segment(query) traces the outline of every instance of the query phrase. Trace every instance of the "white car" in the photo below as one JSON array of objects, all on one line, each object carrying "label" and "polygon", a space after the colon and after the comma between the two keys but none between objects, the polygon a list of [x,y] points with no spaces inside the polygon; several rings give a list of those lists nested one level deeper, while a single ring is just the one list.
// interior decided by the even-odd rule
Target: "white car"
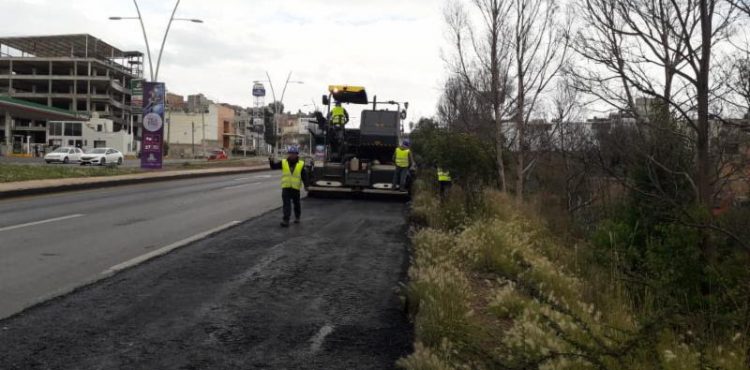
[{"label": "white car", "polygon": [[84,153],[81,149],[72,147],[60,147],[49,153],[45,155],[44,160],[48,163],[57,162],[66,164],[72,162],[79,162],[81,158]]},{"label": "white car", "polygon": [[81,165],[91,164],[92,165],[99,165],[103,166],[107,164],[115,164],[120,165],[123,163],[124,157],[122,153],[115,149],[109,148],[96,148],[92,149],[81,156]]}]

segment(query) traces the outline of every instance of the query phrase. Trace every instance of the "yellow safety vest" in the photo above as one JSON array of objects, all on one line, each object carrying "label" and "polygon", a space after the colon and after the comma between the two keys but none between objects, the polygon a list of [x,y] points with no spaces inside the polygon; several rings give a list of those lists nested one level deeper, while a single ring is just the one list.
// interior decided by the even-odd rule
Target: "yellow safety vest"
[{"label": "yellow safety vest", "polygon": [[410,149],[403,149],[399,148],[397,148],[395,153],[396,161],[395,159],[396,165],[396,166],[401,168],[405,168],[409,167],[409,161]]},{"label": "yellow safety vest", "polygon": [[444,169],[439,168],[437,169],[438,181],[441,182],[451,182],[452,180],[450,173],[447,171],[442,170]]},{"label": "yellow safety vest", "polygon": [[332,124],[337,125],[345,125],[345,112],[344,108],[339,106],[334,106],[331,112],[331,118]]},{"label": "yellow safety vest", "polygon": [[300,159],[297,164],[293,172],[292,172],[288,162],[285,158],[282,162],[282,176],[281,185],[282,189],[292,188],[290,189],[300,190],[302,187],[302,173],[304,166],[304,162]]}]

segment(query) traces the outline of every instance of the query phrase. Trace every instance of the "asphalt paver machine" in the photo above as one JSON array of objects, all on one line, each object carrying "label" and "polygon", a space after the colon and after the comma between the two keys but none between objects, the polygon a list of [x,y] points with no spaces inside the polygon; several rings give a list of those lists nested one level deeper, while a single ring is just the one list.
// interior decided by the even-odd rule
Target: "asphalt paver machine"
[{"label": "asphalt paver machine", "polygon": [[[375,96],[371,102],[363,86],[334,85],[329,87],[329,94],[323,96],[323,103],[327,108],[327,115],[319,114],[318,119],[321,134],[315,136],[315,150],[311,163],[308,196],[314,196],[325,193],[362,193],[385,194],[393,196],[408,196],[408,192],[394,189],[392,183],[395,170],[393,155],[404,135],[403,122],[406,118],[408,103],[389,101],[378,102]],[[340,103],[350,114],[360,106],[365,107],[359,116],[360,120],[358,129],[351,121],[343,127],[331,124],[330,113],[335,103]]]}]

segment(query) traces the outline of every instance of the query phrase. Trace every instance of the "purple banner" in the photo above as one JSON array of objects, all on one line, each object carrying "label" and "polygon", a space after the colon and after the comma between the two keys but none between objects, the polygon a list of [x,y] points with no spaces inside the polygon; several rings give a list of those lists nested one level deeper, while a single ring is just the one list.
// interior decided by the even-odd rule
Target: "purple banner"
[{"label": "purple banner", "polygon": [[144,97],[143,106],[143,125],[141,155],[141,168],[146,169],[162,169],[164,126],[165,94],[165,87],[164,83],[152,82],[145,82],[143,90]]}]

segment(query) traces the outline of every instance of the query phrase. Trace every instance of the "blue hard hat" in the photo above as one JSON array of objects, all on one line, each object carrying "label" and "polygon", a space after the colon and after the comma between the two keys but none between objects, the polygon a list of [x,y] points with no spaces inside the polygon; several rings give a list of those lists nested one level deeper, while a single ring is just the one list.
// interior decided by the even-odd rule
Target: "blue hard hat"
[{"label": "blue hard hat", "polygon": [[295,146],[290,146],[287,151],[287,153],[294,154],[299,154],[299,149]]},{"label": "blue hard hat", "polygon": [[403,139],[403,146],[409,147],[410,145],[410,141],[409,139],[405,139],[404,141]]}]

